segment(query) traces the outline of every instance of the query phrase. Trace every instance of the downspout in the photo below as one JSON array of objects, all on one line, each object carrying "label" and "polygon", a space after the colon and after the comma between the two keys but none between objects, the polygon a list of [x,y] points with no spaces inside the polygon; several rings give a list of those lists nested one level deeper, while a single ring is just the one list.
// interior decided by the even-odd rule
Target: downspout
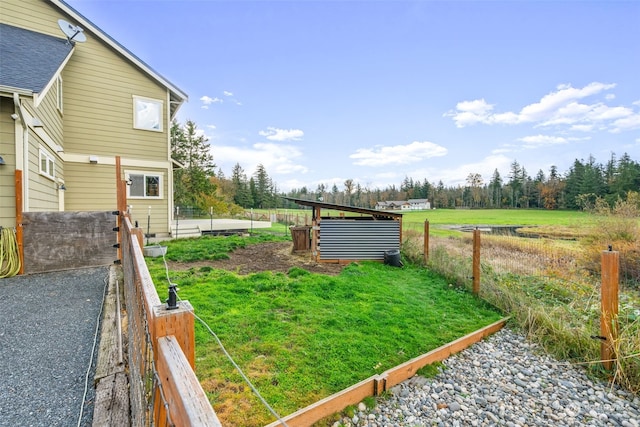
[{"label": "downspout", "polygon": [[[18,114],[23,128],[22,137],[22,148],[16,142],[16,169],[20,165],[23,172],[23,211],[28,212],[29,210],[29,166],[28,157],[29,153],[28,146],[28,125],[24,117],[18,92],[14,92],[13,97],[15,109]],[[19,153],[22,153],[22,164],[18,164]]]}]

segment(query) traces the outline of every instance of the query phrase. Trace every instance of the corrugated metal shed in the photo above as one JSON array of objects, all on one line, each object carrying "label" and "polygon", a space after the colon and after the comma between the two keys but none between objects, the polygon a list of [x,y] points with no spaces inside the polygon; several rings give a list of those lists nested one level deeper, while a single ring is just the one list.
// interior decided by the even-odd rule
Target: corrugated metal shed
[{"label": "corrugated metal shed", "polygon": [[[387,212],[350,206],[339,205],[292,198],[285,198],[300,205],[313,207],[311,250],[317,262],[323,262],[346,263],[359,260],[384,260],[385,251],[399,250],[402,237],[402,214],[394,212]],[[340,217],[321,216],[322,209],[341,212]],[[353,214],[350,217],[341,213],[346,212]]]},{"label": "corrugated metal shed", "polygon": [[389,220],[376,221],[356,220],[339,220],[329,219],[320,221],[320,232],[318,248],[321,260],[383,260],[385,250],[400,249],[400,225],[399,221]]}]

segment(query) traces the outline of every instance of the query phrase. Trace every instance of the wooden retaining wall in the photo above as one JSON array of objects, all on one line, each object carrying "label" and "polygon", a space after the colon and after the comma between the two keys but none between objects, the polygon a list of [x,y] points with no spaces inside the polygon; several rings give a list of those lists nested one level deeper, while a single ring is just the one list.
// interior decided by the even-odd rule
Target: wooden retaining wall
[{"label": "wooden retaining wall", "polygon": [[[352,386],[293,413],[283,418],[288,427],[301,427],[308,426],[328,416],[341,411],[348,406],[357,404],[367,397],[372,396],[377,396],[394,386],[414,376],[419,369],[425,366],[445,359],[452,355],[461,351],[503,328],[509,318],[504,318],[481,329],[388,370],[381,374],[370,377]],[[278,420],[265,427],[275,427],[283,425]]]}]

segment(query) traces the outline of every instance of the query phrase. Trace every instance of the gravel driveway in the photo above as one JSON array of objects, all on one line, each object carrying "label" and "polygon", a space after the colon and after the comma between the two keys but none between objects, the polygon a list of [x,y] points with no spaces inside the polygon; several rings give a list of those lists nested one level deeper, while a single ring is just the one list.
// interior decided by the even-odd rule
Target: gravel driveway
[{"label": "gravel driveway", "polygon": [[[0,279],[0,361],[2,369],[0,383],[0,426],[62,426],[91,425],[93,409],[93,372],[95,361],[91,357],[97,323],[100,314],[108,267],[99,267]],[[88,392],[82,418],[80,414],[85,387],[85,379],[91,363]]]}]

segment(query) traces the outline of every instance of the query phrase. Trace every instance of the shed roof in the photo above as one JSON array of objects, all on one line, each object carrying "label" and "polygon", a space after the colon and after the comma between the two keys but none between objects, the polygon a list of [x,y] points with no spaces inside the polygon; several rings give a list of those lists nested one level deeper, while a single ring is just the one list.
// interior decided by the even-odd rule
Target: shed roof
[{"label": "shed roof", "polygon": [[313,207],[317,207],[323,209],[329,209],[341,211],[358,213],[370,215],[376,218],[387,218],[398,219],[403,217],[401,213],[390,212],[370,209],[350,206],[328,203],[294,198],[284,197],[284,199],[291,201],[299,205]]},{"label": "shed roof", "polygon": [[73,50],[74,46],[65,39],[52,36],[5,24],[0,24],[0,86],[16,88],[36,93],[40,93],[54,76]]}]

